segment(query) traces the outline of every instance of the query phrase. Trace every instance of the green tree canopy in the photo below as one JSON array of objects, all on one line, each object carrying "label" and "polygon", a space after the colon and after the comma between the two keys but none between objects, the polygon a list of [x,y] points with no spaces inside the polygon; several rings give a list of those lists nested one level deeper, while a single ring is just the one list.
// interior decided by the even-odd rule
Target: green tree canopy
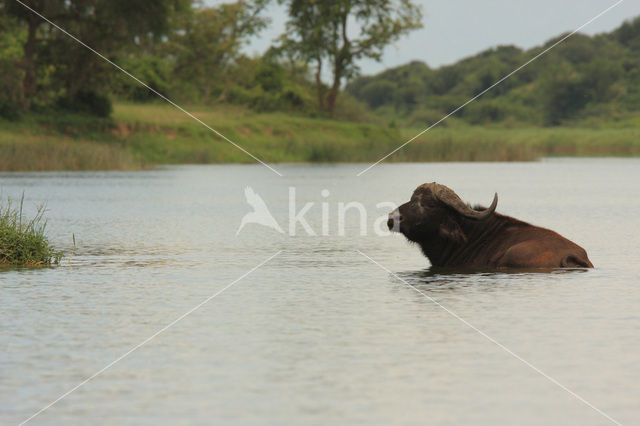
[{"label": "green tree canopy", "polygon": [[262,9],[261,3],[251,3],[239,1],[210,8],[197,8],[178,17],[175,28],[162,49],[163,53],[168,55],[173,64],[173,72],[176,78],[188,82],[202,94],[205,100],[209,99],[215,88],[222,88],[222,96],[224,96],[224,89],[228,84],[229,68],[239,56],[242,45],[265,27],[268,21],[259,15]]},{"label": "green tree canopy", "polygon": [[[174,11],[189,7],[189,0],[161,0],[149,2],[142,0],[23,0],[24,5],[12,0],[3,0],[0,4],[0,12],[16,19],[25,28],[26,36],[23,46],[23,56],[21,64],[24,74],[22,85],[24,107],[29,107],[31,102],[40,92],[53,91],[63,92],[65,97],[74,98],[78,93],[103,89],[108,83],[109,79],[105,72],[108,66],[102,59],[64,34],[38,15],[34,11],[55,23],[85,43],[108,57],[119,54],[123,48],[134,44],[139,37],[153,36],[158,38],[169,30],[169,18]],[[42,90],[38,87],[38,81],[43,79],[55,85]]]},{"label": "green tree canopy", "polygon": [[[316,67],[315,77],[319,107],[333,115],[342,80],[353,76],[358,72],[357,60],[364,58],[380,59],[386,46],[412,30],[421,27],[421,10],[409,0],[338,0],[329,2],[324,0],[278,0],[287,5],[289,17],[287,24],[287,31],[281,38],[281,49],[306,62],[314,62]],[[327,90],[322,81],[323,67],[326,63],[331,75],[331,82]]]}]

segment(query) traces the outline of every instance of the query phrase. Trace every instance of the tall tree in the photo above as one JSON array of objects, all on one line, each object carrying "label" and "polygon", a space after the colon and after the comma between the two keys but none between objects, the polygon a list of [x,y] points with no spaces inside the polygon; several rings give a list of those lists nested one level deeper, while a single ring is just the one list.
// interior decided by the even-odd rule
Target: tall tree
[{"label": "tall tree", "polygon": [[[379,61],[385,47],[410,31],[421,27],[421,9],[409,0],[279,0],[279,3],[287,5],[289,17],[287,24],[287,32],[281,36],[281,46],[283,50],[305,61],[315,63],[315,78],[319,108],[334,117],[337,97],[343,80],[353,76],[358,72],[357,60],[364,58],[371,58]],[[322,82],[323,68],[325,64],[329,67],[331,82],[327,88]]]},{"label": "tall tree", "polygon": [[263,4],[259,1],[250,2],[239,1],[220,5],[216,7],[198,7],[178,17],[174,30],[162,48],[164,54],[168,55],[174,64],[173,71],[178,79],[196,88],[205,101],[209,99],[215,87],[227,87],[226,80],[229,67],[239,55],[240,48],[251,36],[256,34],[266,26],[267,20],[259,15]]}]

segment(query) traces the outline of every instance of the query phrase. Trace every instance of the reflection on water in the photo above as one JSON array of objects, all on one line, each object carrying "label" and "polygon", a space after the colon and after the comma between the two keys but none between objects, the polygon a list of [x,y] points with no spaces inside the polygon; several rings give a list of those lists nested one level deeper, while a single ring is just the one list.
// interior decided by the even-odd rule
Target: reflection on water
[{"label": "reflection on water", "polygon": [[442,268],[431,267],[420,270],[410,271],[401,271],[394,274],[403,281],[428,295],[431,292],[441,292],[449,290],[456,291],[464,291],[466,287],[473,286],[477,290],[495,291],[496,289],[506,285],[511,287],[536,280],[538,275],[554,275],[587,273],[591,270],[584,268],[538,268],[494,269],[486,269]]},{"label": "reflection on water", "polygon": [[[0,424],[17,424],[281,249],[281,254],[37,417],[41,424],[117,423],[122,424],[333,424],[566,424],[603,424],[603,417],[359,254],[358,249],[625,425],[639,417],[640,371],[637,360],[640,322],[639,240],[629,229],[639,229],[640,160],[601,159],[597,160],[559,160],[517,164],[384,164],[355,179],[362,165],[307,166],[282,164],[283,179],[258,166],[181,166],[138,172],[0,173],[2,193],[17,197],[25,189],[27,208],[47,201],[50,237],[56,246],[71,251],[73,233],[79,246],[57,269],[0,269]],[[396,236],[361,235],[357,215],[347,215],[345,236],[336,235],[337,223],[329,222],[330,236],[307,236],[301,228],[294,238],[250,223],[235,237],[241,219],[249,210],[244,197],[244,186],[253,186],[283,229],[287,228],[289,186],[297,187],[298,211],[305,202],[317,202],[306,218],[313,229],[322,230],[321,191],[328,188],[331,209],[339,202],[360,201],[371,210],[366,229],[382,211],[374,206],[381,201],[405,202],[418,184],[435,180],[453,188],[466,202],[482,202],[497,191],[501,196],[497,211],[555,230],[586,248],[597,269],[477,271],[432,269],[417,247]]]},{"label": "reflection on water", "polygon": [[477,269],[431,267],[420,270],[412,271],[401,271],[396,274],[406,280],[416,280],[422,282],[457,281],[461,279],[468,279],[472,280],[485,278],[504,279],[512,278],[516,279],[523,275],[530,274],[559,274],[588,273],[590,269],[584,268],[527,268],[491,269]]}]

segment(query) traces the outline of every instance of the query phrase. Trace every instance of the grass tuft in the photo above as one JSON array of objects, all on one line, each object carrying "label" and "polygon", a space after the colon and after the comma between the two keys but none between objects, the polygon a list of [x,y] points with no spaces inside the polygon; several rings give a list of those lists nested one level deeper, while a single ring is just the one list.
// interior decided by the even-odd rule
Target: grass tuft
[{"label": "grass tuft", "polygon": [[11,199],[7,199],[7,206],[0,205],[0,266],[29,266],[33,267],[59,264],[63,253],[52,248],[45,234],[46,222],[44,218],[45,209],[44,205],[40,206],[32,219],[26,221],[22,215],[24,194],[16,207]]}]

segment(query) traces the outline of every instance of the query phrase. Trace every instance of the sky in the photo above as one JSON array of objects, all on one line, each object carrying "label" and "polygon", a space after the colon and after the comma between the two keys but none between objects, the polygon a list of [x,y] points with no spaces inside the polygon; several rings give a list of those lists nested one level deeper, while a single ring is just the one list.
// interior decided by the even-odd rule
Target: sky
[{"label": "sky", "polygon": [[[413,0],[422,7],[424,27],[409,34],[386,49],[381,62],[365,60],[359,62],[362,75],[374,74],[387,68],[404,64],[414,60],[420,60],[432,67],[450,64],[486,49],[500,45],[512,44],[522,48],[529,48],[540,45],[551,38],[576,29],[609,7],[615,4],[616,0]],[[640,15],[640,0],[623,0],[621,3],[579,31],[591,35],[612,30],[628,20]],[[287,10],[274,1],[264,14],[272,20],[270,26],[244,48],[246,53],[257,54],[264,52],[275,38],[284,31]],[[223,0],[205,0],[206,4],[210,6],[226,2]]]}]

